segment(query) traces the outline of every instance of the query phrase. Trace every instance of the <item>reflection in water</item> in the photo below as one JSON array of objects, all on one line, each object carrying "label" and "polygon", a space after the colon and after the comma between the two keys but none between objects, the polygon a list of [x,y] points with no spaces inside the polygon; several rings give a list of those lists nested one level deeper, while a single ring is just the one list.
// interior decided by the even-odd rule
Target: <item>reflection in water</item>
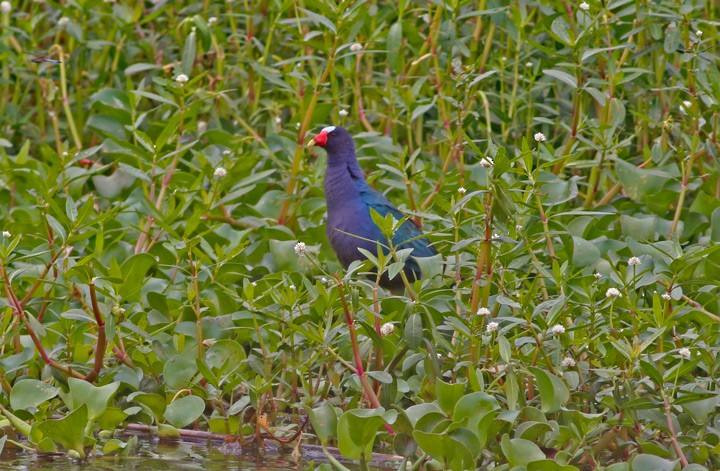
[{"label": "reflection in water", "polygon": [[[319,448],[314,446],[303,446],[302,459],[300,463],[294,462],[291,457],[292,447],[279,448],[266,441],[266,448],[262,450],[242,448],[238,442],[221,444],[210,441],[194,441],[154,440],[140,435],[137,450],[129,456],[92,456],[82,462],[73,461],[63,453],[38,455],[6,446],[0,457],[0,469],[44,471],[103,471],[131,470],[226,471],[247,470],[264,471],[277,471],[313,469],[321,463],[327,463],[327,459]],[[395,462],[387,468],[378,467],[372,469],[397,469],[399,463]],[[360,469],[355,464],[341,460],[350,469]],[[122,438],[124,442],[128,436]]]}]

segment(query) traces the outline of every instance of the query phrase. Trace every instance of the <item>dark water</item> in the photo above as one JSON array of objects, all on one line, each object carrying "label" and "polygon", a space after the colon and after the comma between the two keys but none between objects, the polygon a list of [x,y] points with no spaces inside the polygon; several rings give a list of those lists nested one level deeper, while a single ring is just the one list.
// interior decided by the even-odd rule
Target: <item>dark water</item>
[{"label": "dark water", "polygon": [[[71,471],[104,470],[110,471],[123,470],[233,471],[240,470],[272,471],[287,470],[312,470],[323,463],[327,463],[327,459],[320,448],[312,445],[302,446],[302,456],[298,463],[292,459],[292,447],[278,447],[269,443],[262,451],[255,449],[247,449],[254,444],[246,445],[244,449],[237,443],[222,443],[207,441],[191,441],[153,440],[146,437],[139,437],[137,449],[126,456],[110,456],[94,455],[83,461],[72,460],[64,454],[37,454],[16,449],[6,445],[5,449],[0,456],[0,469],[23,470]],[[392,463],[375,463],[374,469],[397,469],[399,462]],[[358,469],[358,466],[345,460],[339,460],[350,469]]]}]

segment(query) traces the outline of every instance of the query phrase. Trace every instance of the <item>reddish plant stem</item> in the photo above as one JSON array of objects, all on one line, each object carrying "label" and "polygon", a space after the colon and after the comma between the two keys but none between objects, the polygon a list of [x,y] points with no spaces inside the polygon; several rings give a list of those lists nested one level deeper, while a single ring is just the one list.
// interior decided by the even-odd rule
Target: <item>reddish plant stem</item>
[{"label": "reddish plant stem", "polygon": [[85,378],[86,381],[93,382],[97,377],[103,365],[104,361],[105,352],[107,345],[107,341],[105,323],[97,301],[96,288],[95,290],[94,279],[91,279],[89,286],[92,310],[98,327],[98,336],[95,354],[95,359],[93,369]]},{"label": "reddish plant stem", "polygon": [[46,266],[43,272],[37,279],[20,302],[20,306],[25,306],[32,296],[37,289],[44,280],[48,273],[63,251],[64,247],[61,247],[52,257],[50,261],[46,265]]},{"label": "reddish plant stem", "polygon": [[[354,371],[358,376],[366,398],[373,408],[377,408],[381,407],[379,400],[367,378],[363,365],[358,343],[353,314],[352,314],[346,301],[342,281],[336,276],[336,284],[339,290],[339,294],[349,331],[355,364]],[[384,428],[393,436],[397,435],[392,427],[386,423]]]},{"label": "reddish plant stem", "polygon": [[45,363],[52,367],[64,372],[69,375],[82,380],[84,376],[65,365],[61,364],[49,357],[32,327],[26,317],[22,304],[17,297],[13,290],[4,266],[0,266],[0,274],[3,280],[8,298],[15,309],[20,320],[27,330],[39,354]]},{"label": "reddish plant stem", "polygon": [[670,438],[674,449],[680,460],[682,468],[688,467],[689,463],[677,439],[677,435],[674,426],[671,416],[671,407],[667,397],[660,384],[660,391],[663,398],[666,418],[668,427],[670,434]]}]

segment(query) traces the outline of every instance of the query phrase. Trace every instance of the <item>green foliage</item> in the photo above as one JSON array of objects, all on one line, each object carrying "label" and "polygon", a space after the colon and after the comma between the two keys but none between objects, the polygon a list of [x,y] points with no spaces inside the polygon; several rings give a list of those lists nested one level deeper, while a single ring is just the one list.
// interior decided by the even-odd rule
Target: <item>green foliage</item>
[{"label": "green foliage", "polygon": [[[13,2],[0,13],[0,276],[3,285],[0,318],[0,423],[25,438],[0,438],[0,447],[21,446],[80,458],[96,452],[129,454],[137,439],[107,438],[130,422],[148,424],[162,437],[179,437],[187,425],[216,433],[292,435],[306,415],[332,466],[342,469],[328,445],[367,465],[372,451],[393,449],[407,459],[406,468],[469,469],[718,469],[718,341],[720,334],[720,228],[718,4],[699,1],[399,1],[130,2]],[[372,266],[401,277],[404,252],[393,249],[343,272],[325,238],[324,156],[304,150],[310,132],[331,123],[351,130],[369,181],[421,225],[442,256],[420,262],[426,276],[399,293],[377,292]],[[400,222],[373,214],[373,219],[389,236]],[[25,52],[45,47],[53,64]]]}]

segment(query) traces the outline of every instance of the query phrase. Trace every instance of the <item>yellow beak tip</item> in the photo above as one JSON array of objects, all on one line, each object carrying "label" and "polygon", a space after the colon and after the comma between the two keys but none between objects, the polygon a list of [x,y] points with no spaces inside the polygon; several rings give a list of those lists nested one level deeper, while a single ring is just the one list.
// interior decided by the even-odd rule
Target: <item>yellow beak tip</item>
[{"label": "yellow beak tip", "polygon": [[312,139],[307,143],[306,148],[311,148],[315,146],[315,142],[314,139]]}]

